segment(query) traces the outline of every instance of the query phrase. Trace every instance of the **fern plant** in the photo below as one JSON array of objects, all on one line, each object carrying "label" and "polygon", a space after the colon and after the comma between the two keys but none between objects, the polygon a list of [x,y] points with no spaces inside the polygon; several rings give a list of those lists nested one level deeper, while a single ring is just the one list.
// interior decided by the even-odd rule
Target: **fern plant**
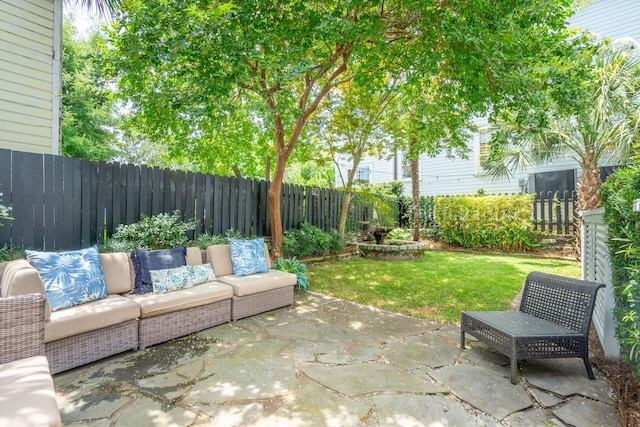
[{"label": "fern plant", "polygon": [[300,262],[297,258],[293,257],[291,258],[283,259],[279,259],[275,260],[274,264],[273,269],[288,272],[296,275],[297,279],[297,285],[300,290],[306,291],[308,287],[309,283],[308,278],[306,274],[308,270],[305,264]]}]

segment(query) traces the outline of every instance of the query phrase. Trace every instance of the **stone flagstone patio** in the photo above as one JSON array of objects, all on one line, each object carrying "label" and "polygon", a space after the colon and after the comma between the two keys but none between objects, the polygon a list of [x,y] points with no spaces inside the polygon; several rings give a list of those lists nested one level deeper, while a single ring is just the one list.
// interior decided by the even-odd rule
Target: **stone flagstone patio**
[{"label": "stone flagstone patio", "polygon": [[570,359],[524,362],[518,386],[509,382],[508,359],[469,339],[466,351],[459,350],[459,327],[399,315],[316,294],[297,292],[294,306],[223,325],[141,351],[125,353],[54,377],[63,422],[69,426],[295,426],[430,426],[617,426],[609,386],[596,370],[596,381],[588,380],[582,361]]}]

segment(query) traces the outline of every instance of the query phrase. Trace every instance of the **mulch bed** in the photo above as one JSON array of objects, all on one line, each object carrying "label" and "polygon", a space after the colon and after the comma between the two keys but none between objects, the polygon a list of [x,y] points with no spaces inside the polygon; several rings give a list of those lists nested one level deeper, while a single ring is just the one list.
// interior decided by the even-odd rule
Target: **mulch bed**
[{"label": "mulch bed", "polygon": [[606,377],[612,389],[616,414],[617,414],[622,426],[640,426],[640,386],[634,372],[633,368],[628,364],[623,362],[619,359],[608,358],[604,356],[604,352],[598,338],[594,328],[592,327],[590,333],[590,360],[600,373]]}]

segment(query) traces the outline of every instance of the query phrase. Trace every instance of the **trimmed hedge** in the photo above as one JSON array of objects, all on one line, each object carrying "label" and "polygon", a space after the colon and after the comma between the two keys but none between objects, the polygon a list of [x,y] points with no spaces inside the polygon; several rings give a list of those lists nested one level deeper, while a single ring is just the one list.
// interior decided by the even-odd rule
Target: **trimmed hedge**
[{"label": "trimmed hedge", "polygon": [[534,245],[530,238],[533,230],[532,213],[533,195],[493,195],[491,196],[466,196],[436,197],[435,203],[436,219],[442,240],[448,243],[455,243],[468,248],[486,248],[513,251],[531,249]]},{"label": "trimmed hedge", "polygon": [[616,306],[614,310],[614,315],[617,321],[617,333],[621,346],[621,352],[623,357],[634,364],[636,369],[636,376],[640,379],[640,212],[632,211],[632,203],[634,199],[640,198],[640,164],[628,168],[620,169],[606,179],[600,190],[601,203],[605,210],[604,218],[608,226],[609,238],[608,242],[610,259],[612,270],[612,282]]}]

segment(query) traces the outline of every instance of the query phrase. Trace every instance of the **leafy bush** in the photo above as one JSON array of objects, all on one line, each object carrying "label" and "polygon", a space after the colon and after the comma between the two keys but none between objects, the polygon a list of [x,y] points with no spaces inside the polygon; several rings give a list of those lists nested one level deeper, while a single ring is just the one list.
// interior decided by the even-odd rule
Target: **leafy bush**
[{"label": "leafy bush", "polygon": [[340,238],[337,232],[325,233],[319,228],[304,222],[299,229],[285,232],[283,238],[283,252],[285,256],[290,257],[296,256],[300,257],[316,255],[325,255],[339,250],[342,246]]},{"label": "leafy bush", "polygon": [[277,259],[274,264],[273,269],[288,272],[296,275],[297,279],[297,285],[299,289],[306,291],[308,288],[309,282],[308,278],[306,274],[308,271],[306,265],[300,262],[296,257],[294,257],[287,259]]},{"label": "leafy bush", "polygon": [[[12,220],[13,219],[10,215],[11,208],[6,206],[2,204],[0,204],[0,220]],[[0,221],[0,226],[4,225],[3,224],[2,221]],[[2,196],[2,193],[0,193],[0,196]],[[1,202],[3,200],[1,199],[0,199]]]},{"label": "leafy bush", "polygon": [[386,237],[387,239],[402,240],[412,240],[413,235],[411,234],[413,233],[402,228],[395,228],[389,232]]},{"label": "leafy bush", "polygon": [[216,245],[221,245],[228,244],[228,238],[224,236],[217,235],[213,235],[208,233],[203,233],[190,242],[190,246],[195,246],[203,250],[209,246]]},{"label": "leafy bush", "polygon": [[0,249],[0,262],[10,261],[18,259],[22,259],[26,258],[25,252],[23,248],[5,244]]},{"label": "leafy bush", "polygon": [[164,249],[187,244],[189,240],[187,233],[192,232],[197,225],[197,221],[193,220],[183,222],[179,211],[176,211],[171,214],[164,213],[149,217],[143,215],[139,222],[127,225],[119,225],[110,240],[122,242],[130,242],[135,244],[137,248]]},{"label": "leafy bush", "polygon": [[628,168],[620,169],[606,179],[600,190],[600,194],[602,205],[605,209],[604,218],[608,226],[609,238],[609,253],[612,270],[612,282],[615,301],[614,315],[617,321],[617,335],[621,344],[622,356],[636,365],[636,376],[640,379],[640,219],[640,212],[632,211],[632,204],[633,200],[640,198],[640,164]]},{"label": "leafy bush", "polygon": [[519,250],[530,249],[534,246],[530,236],[533,228],[532,217],[532,195],[497,195],[480,197],[470,196],[436,197],[436,220],[443,240],[448,243],[455,243],[468,248],[484,248],[506,250]]},{"label": "leafy bush", "polygon": [[[430,228],[435,226],[435,196],[420,196],[419,210],[420,228]],[[409,196],[403,196],[398,198],[398,222],[401,227],[409,228],[412,229],[414,220],[413,207],[413,199]]]},{"label": "leafy bush", "polygon": [[440,232],[437,226],[432,226],[434,227],[425,228],[421,228],[420,230],[420,234],[421,238],[434,241],[438,241],[442,239],[441,238]]},{"label": "leafy bush", "polygon": [[137,249],[146,249],[147,247],[140,246],[137,242],[125,240],[116,239],[112,238],[106,238],[98,250],[102,253],[115,252],[130,252]]}]

